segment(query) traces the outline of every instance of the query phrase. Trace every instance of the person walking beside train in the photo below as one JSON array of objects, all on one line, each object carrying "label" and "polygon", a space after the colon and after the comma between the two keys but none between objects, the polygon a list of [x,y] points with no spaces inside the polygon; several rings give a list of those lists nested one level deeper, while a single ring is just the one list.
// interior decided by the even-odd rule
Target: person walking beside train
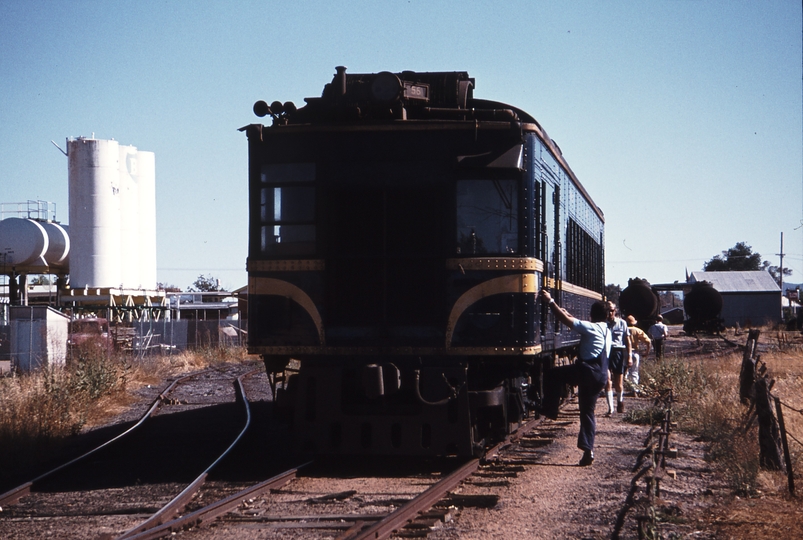
[{"label": "person walking beside train", "polygon": [[595,409],[597,400],[608,379],[608,355],[610,351],[610,333],[606,320],[606,308],[604,302],[595,302],[590,308],[590,322],[577,319],[558,306],[547,290],[541,289],[538,298],[547,304],[558,320],[580,334],[579,355],[576,363],[548,369],[544,373],[544,394],[540,409],[541,414],[552,419],[557,419],[562,389],[565,385],[578,386],[578,402],[580,413],[580,427],[577,446],[584,452],[579,464],[581,466],[590,466],[594,459],[594,445],[596,429]]},{"label": "person walking beside train", "polygon": [[653,346],[655,352],[656,360],[662,360],[663,356],[665,339],[669,337],[669,329],[663,322],[663,317],[658,314],[656,323],[651,326],[648,330],[648,336],[651,338]]},{"label": "person walking beside train", "polygon": [[624,402],[623,379],[624,375],[632,363],[631,354],[631,345],[627,323],[622,319],[616,316],[617,308],[613,302],[608,302],[606,320],[611,333],[612,343],[609,364],[609,376],[606,386],[608,409],[608,416],[614,413],[614,390],[618,396],[616,411],[620,413],[624,413]]},{"label": "person walking beside train", "polygon": [[624,377],[635,387],[635,393],[638,394],[640,358],[648,356],[651,346],[651,341],[647,334],[641,329],[636,326],[637,320],[631,315],[626,318],[630,335],[631,347],[631,354],[632,364]]}]

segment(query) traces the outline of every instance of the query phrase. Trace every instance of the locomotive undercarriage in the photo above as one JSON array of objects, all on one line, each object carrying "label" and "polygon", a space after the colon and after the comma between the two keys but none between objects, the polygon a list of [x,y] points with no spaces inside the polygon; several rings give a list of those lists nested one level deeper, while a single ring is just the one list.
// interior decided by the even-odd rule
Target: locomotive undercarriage
[{"label": "locomotive undercarriage", "polygon": [[[291,423],[295,448],[305,452],[321,454],[432,455],[479,455],[489,445],[501,439],[521,423],[532,405],[529,400],[531,379],[529,373],[540,373],[540,359],[460,358],[445,358],[395,357],[376,358],[327,356],[303,359],[299,372],[288,375],[286,386],[277,393],[277,406]],[[275,359],[270,359],[265,362],[275,367]]]}]

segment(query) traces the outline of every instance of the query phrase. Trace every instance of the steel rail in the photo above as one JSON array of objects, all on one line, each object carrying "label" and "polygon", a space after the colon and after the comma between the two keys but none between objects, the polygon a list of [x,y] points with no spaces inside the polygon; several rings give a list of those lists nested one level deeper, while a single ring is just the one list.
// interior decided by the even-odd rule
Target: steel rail
[{"label": "steel rail", "polygon": [[427,510],[440,500],[452,489],[475,472],[479,467],[480,463],[490,461],[497,458],[500,451],[505,447],[521,438],[533,427],[542,421],[540,417],[530,419],[499,443],[487,451],[482,459],[473,459],[419,495],[366,530],[353,532],[354,527],[338,538],[338,540],[376,540],[388,538],[395,531],[399,530],[414,519],[418,514]]},{"label": "steel rail", "polygon": [[[338,539],[356,540],[362,538],[386,538],[420,512],[429,508],[478,468],[479,460],[472,460],[459,469],[440,481],[393,513],[371,519],[361,516]],[[236,509],[242,502],[283,486],[296,478],[299,471],[313,462],[307,462],[214,503],[190,513],[126,537],[126,540],[149,540],[156,539],[212,521]],[[502,447],[516,441],[533,427],[540,422],[540,417],[529,420],[504,440],[489,450],[482,461],[496,458]],[[361,533],[367,522],[377,522],[371,528]],[[346,514],[338,518],[347,519]]]},{"label": "steel rail", "polygon": [[21,498],[30,494],[33,484],[46,478],[92,455],[129,434],[139,428],[164,402],[167,396],[180,382],[205,372],[204,371],[177,379],[159,394],[145,414],[132,426],[120,434],[87,452],[38,476],[32,480],[18,486],[0,495],[0,507],[12,504],[16,502]]},{"label": "steel rail", "polygon": [[285,485],[297,477],[297,472],[313,462],[308,462],[275,476],[261,483],[257,484],[210,505],[183,516],[156,526],[140,533],[127,537],[127,540],[146,540],[159,538],[180,530],[199,525],[217,518],[235,509],[244,501],[263,494],[273,489],[277,489]]},{"label": "steel rail", "polygon": [[165,523],[175,515],[181,512],[203,485],[210,471],[234,449],[251,425],[251,409],[243,384],[243,379],[259,371],[253,370],[237,378],[236,391],[242,399],[246,414],[245,425],[234,440],[220,456],[210,465],[191,483],[180,493],[147,520],[132,528],[117,537],[118,540],[127,539]]},{"label": "steel rail", "polygon": [[340,537],[344,540],[363,540],[372,539],[376,540],[387,538],[395,531],[400,529],[415,518],[419,513],[428,509],[447,494],[453,488],[476,471],[480,464],[480,459],[474,458],[399,508],[377,523],[365,530],[352,535]]}]

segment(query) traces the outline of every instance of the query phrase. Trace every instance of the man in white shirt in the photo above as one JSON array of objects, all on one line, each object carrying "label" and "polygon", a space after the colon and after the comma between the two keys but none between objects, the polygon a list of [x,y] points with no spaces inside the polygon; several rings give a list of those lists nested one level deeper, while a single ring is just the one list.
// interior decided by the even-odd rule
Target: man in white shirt
[{"label": "man in white shirt", "polygon": [[578,446],[584,453],[579,466],[590,466],[594,459],[593,449],[596,430],[595,411],[596,402],[608,379],[608,355],[610,351],[611,338],[606,319],[606,305],[602,302],[595,302],[591,307],[590,322],[577,319],[573,317],[555,303],[548,291],[541,289],[539,299],[547,304],[557,319],[580,334],[579,357],[577,363],[552,368],[544,371],[544,397],[541,409],[542,414],[553,419],[557,418],[561,392],[564,385],[578,386],[578,403],[580,411],[580,429],[578,437]]},{"label": "man in white shirt", "polygon": [[663,322],[663,317],[658,314],[656,323],[648,329],[648,334],[652,342],[653,347],[655,351],[656,360],[660,360],[663,358],[664,344],[664,340],[669,337],[669,329]]}]

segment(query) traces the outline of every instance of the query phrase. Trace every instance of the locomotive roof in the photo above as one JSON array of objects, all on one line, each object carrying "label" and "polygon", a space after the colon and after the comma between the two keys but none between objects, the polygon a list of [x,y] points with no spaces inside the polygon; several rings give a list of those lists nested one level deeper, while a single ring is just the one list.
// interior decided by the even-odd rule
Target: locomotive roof
[{"label": "locomotive roof", "polygon": [[[384,72],[365,74],[347,74],[344,66],[338,66],[331,83],[325,84],[321,97],[305,98],[306,105],[300,108],[291,102],[274,101],[269,104],[265,101],[257,101],[252,109],[258,117],[271,116],[273,129],[288,126],[346,124],[350,125],[369,126],[392,121],[458,121],[518,123],[523,130],[535,132],[561,164],[600,219],[604,221],[604,213],[593,201],[564,158],[561,150],[534,117],[519,108],[499,102],[474,98],[475,80],[466,71],[443,72],[423,72],[403,71],[398,73]],[[262,125],[256,128],[262,132]]]}]

